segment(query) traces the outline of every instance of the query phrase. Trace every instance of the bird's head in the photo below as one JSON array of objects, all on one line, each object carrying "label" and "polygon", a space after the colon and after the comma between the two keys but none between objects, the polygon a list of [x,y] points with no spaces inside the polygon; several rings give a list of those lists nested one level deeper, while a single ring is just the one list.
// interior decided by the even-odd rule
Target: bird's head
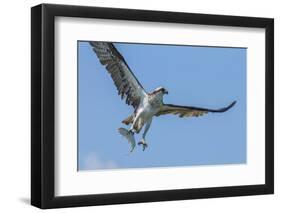
[{"label": "bird's head", "polygon": [[162,93],[164,96],[164,94],[168,94],[168,91],[163,87],[159,87],[155,89],[152,93],[154,94],[158,93]]}]

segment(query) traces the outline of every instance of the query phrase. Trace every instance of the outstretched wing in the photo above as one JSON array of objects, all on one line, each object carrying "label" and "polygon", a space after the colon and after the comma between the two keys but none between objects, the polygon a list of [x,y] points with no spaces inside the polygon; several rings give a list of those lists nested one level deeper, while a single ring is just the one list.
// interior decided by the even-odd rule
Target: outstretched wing
[{"label": "outstretched wing", "polygon": [[93,48],[94,51],[98,57],[102,65],[105,65],[107,70],[111,76],[118,91],[118,95],[121,95],[121,98],[126,100],[126,104],[131,105],[135,108],[137,108],[139,104],[143,99],[146,95],[146,93],[142,86],[133,73],[130,69],[123,57],[114,46],[111,42],[99,42],[91,41],[90,44]]},{"label": "outstretched wing", "polygon": [[224,112],[228,110],[235,105],[236,101],[235,101],[226,107],[219,109],[211,109],[203,108],[188,106],[181,106],[169,104],[164,104],[156,115],[157,116],[169,114],[172,114],[177,115],[182,118],[183,117],[189,117],[194,116],[196,117],[201,116],[208,113],[208,112],[219,113]]}]

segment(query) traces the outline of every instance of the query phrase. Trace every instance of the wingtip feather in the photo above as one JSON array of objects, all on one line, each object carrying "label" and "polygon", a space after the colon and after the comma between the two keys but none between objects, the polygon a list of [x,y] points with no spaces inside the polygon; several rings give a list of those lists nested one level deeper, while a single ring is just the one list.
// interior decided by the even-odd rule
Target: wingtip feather
[{"label": "wingtip feather", "polygon": [[227,111],[235,105],[237,101],[236,100],[234,101],[229,105],[222,110],[222,112],[223,112]]}]

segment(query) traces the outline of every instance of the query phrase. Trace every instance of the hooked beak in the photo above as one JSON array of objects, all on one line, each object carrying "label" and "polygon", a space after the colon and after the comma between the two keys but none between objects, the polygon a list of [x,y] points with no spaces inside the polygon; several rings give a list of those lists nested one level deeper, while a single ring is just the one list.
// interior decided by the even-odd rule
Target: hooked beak
[{"label": "hooked beak", "polygon": [[165,89],[164,94],[168,94],[168,91],[166,90]]}]

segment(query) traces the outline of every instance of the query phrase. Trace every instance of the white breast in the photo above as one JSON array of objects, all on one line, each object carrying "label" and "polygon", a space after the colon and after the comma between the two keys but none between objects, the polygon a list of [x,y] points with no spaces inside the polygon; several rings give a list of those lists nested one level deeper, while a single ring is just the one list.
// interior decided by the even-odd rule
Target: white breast
[{"label": "white breast", "polygon": [[157,113],[162,104],[162,97],[164,96],[155,95],[153,96],[148,96],[145,98],[144,99],[137,112],[141,114],[141,117],[144,117],[146,119],[150,119],[153,115]]}]

